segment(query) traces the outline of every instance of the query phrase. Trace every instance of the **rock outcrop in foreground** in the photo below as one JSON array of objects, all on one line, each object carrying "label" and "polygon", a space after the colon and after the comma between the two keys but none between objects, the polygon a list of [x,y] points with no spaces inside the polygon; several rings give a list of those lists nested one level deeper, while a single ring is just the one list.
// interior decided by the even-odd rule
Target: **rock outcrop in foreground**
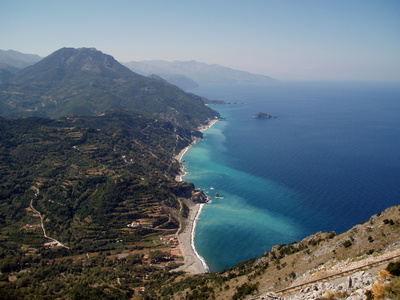
[{"label": "rock outcrop in foreground", "polygon": [[[198,299],[202,296],[216,299],[273,299],[282,300],[305,299],[348,299],[352,300],[365,299],[371,299],[379,293],[387,293],[389,299],[396,299],[392,294],[400,295],[400,276],[382,277],[388,264],[400,261],[400,206],[395,206],[387,209],[383,212],[372,216],[369,221],[355,226],[348,231],[338,235],[333,232],[320,232],[305,238],[301,241],[275,246],[261,257],[244,262],[235,267],[213,274],[205,274],[196,278],[191,278],[190,285],[174,294],[174,299]],[[196,289],[192,282],[199,284]]]},{"label": "rock outcrop in foreground", "polygon": [[191,200],[195,203],[206,203],[208,201],[207,196],[203,193],[205,192],[197,190],[192,193]]},{"label": "rock outcrop in foreground", "polygon": [[337,299],[360,300],[366,300],[368,294],[372,293],[374,285],[378,280],[379,276],[375,276],[369,271],[360,271],[350,276],[340,279],[335,282],[321,282],[305,287],[295,294],[288,296],[281,296],[275,293],[271,292],[260,298],[267,300],[295,300],[318,299]]},{"label": "rock outcrop in foreground", "polygon": [[[266,282],[274,282],[273,278],[266,273],[260,281],[259,299],[293,300],[298,299],[344,299],[357,300],[372,299],[379,291],[379,285],[382,291],[395,282],[400,280],[396,277],[390,277],[385,269],[389,262],[395,262],[400,260],[399,219],[400,206],[396,206],[387,209],[383,212],[373,216],[369,221],[355,226],[351,230],[339,235],[332,233],[318,233],[306,238],[299,243],[285,246],[275,246],[272,250],[256,261],[255,266],[276,264],[274,257],[279,257],[280,267],[274,273],[282,279],[293,269],[292,275],[272,285]],[[283,265],[289,270],[282,274]],[[291,276],[294,280],[288,285]],[[292,254],[282,256],[283,252]],[[286,289],[282,283],[286,281]],[[400,295],[400,289],[396,292]],[[290,246],[291,251],[286,247]]]}]

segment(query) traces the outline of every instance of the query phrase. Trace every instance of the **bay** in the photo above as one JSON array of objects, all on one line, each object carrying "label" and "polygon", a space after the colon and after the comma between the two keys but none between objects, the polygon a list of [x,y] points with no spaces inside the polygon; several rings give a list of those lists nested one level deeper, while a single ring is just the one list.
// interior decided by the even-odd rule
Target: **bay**
[{"label": "bay", "polygon": [[[205,260],[212,271],[217,271],[231,267],[242,261],[261,255],[275,245],[297,241],[315,232],[326,231],[344,232],[360,222],[368,220],[370,216],[398,203],[400,198],[400,120],[400,89],[396,84],[380,83],[281,83],[267,86],[219,86],[198,88],[192,92],[211,98],[240,104],[212,105],[225,118],[203,133],[205,139],[188,150],[184,157],[185,181],[191,182],[208,194],[213,202],[204,207],[196,228],[195,245],[198,252]],[[275,119],[254,119],[253,115],[259,112],[265,112],[278,117]]]}]

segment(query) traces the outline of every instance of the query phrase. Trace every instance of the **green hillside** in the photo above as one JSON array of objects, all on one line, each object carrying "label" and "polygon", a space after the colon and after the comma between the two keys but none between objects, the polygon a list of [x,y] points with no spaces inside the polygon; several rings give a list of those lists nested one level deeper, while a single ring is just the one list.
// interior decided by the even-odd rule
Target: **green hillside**
[{"label": "green hillside", "polygon": [[137,294],[142,286],[159,288],[170,277],[176,277],[180,274],[169,275],[168,271],[182,263],[182,257],[172,256],[174,244],[160,242],[174,236],[189,211],[182,197],[190,198],[195,189],[193,184],[175,181],[181,165],[173,157],[194,140],[203,137],[197,128],[218,117],[218,113],[204,105],[202,99],[156,78],[147,78],[134,73],[110,57],[94,49],[81,49],[63,48],[37,63],[19,71],[14,76],[12,72],[2,74],[0,87],[0,164],[0,299],[30,299],[38,297],[42,299],[125,299]]},{"label": "green hillside", "polygon": [[195,95],[186,93],[177,87],[168,83],[138,75],[116,61],[113,57],[91,48],[62,48],[37,63],[19,71],[15,77],[0,85],[0,110],[2,115],[7,117],[26,116],[37,116],[55,118],[71,114],[80,115],[88,115],[97,114],[112,109],[118,109],[133,110],[151,114],[158,118],[162,118],[186,128],[194,128],[204,123],[208,120],[219,116],[219,114],[206,106],[200,97]]},{"label": "green hillside", "polygon": [[[194,188],[191,184],[174,182],[179,168],[178,162],[171,156],[191,142],[192,138],[190,131],[167,122],[126,111],[113,111],[100,116],[63,118],[56,120],[33,117],[12,119],[0,118],[0,262],[1,280],[8,282],[9,275],[25,270],[32,272],[23,280],[28,280],[20,294],[16,292],[14,283],[0,283],[1,288],[18,298],[24,295],[46,294],[46,289],[40,285],[44,278],[52,296],[60,289],[66,294],[71,293],[73,285],[67,284],[57,287],[56,278],[60,275],[58,268],[63,268],[72,284],[88,276],[82,274],[78,275],[74,272],[82,272],[81,255],[88,257],[95,256],[112,265],[117,255],[134,250],[139,251],[134,263],[142,262],[136,267],[136,273],[149,274],[156,270],[148,265],[143,258],[144,254],[152,255],[152,249],[160,251],[151,241],[161,235],[174,234],[179,227],[180,219],[188,209],[178,197],[190,195]],[[137,220],[146,220],[146,224],[151,224],[151,228],[128,228],[127,225]],[[45,246],[54,238],[63,245],[52,250]],[[54,271],[44,274],[43,264],[54,265]],[[44,236],[38,211],[41,215],[48,239]],[[123,291],[132,294],[135,284]],[[79,263],[78,269],[69,270],[73,263]],[[96,265],[98,272],[104,272],[101,265]]]},{"label": "green hillside", "polygon": [[[53,120],[38,118],[0,119],[0,156],[1,188],[0,192],[1,208],[0,213],[3,224],[18,231],[17,227],[26,222],[26,210],[32,198],[36,207],[52,220],[48,227],[48,231],[73,247],[77,243],[74,220],[83,220],[89,218],[96,228],[121,228],[136,218],[145,217],[147,208],[138,204],[145,198],[148,203],[164,204],[168,207],[180,207],[172,190],[178,185],[174,180],[179,168],[178,163],[170,155],[188,144],[191,140],[190,132],[166,122],[158,122],[153,119],[128,112],[117,111],[94,117],[72,117]],[[170,218],[170,226],[177,228],[180,224],[175,220]],[[163,209],[161,215],[169,215],[168,209]],[[39,191],[39,196],[33,196]]]}]

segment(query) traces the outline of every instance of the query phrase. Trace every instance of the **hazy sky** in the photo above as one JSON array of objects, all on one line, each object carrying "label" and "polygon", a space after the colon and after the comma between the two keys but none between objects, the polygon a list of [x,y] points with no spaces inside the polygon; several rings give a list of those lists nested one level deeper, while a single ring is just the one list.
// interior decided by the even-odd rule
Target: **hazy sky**
[{"label": "hazy sky", "polygon": [[292,0],[253,0],[249,1],[189,0],[176,1],[170,0],[105,0],[1,0],[0,11],[0,49],[5,50],[9,49],[46,56],[62,47],[94,47],[122,62],[159,59],[166,60],[196,60],[201,62],[218,64],[255,73],[268,75],[281,80],[290,79],[308,80],[312,79],[331,80],[391,80],[400,81],[400,0],[343,0]]}]

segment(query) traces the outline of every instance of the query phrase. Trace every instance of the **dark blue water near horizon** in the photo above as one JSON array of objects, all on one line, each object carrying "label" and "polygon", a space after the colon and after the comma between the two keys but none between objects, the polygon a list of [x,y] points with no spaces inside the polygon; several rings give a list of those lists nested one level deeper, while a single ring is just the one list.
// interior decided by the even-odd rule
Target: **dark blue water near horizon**
[{"label": "dark blue water near horizon", "polygon": [[[198,143],[185,154],[185,181],[192,182],[207,193],[213,202],[204,207],[197,225],[195,243],[197,251],[203,256],[211,270],[218,271],[235,265],[244,260],[262,255],[274,245],[293,242],[318,231],[333,231],[341,233],[390,206],[400,203],[400,87],[394,84],[372,83],[280,83],[267,86],[221,86],[198,88],[192,91],[199,95],[230,102],[245,102],[245,104],[215,105],[211,106],[225,118],[204,133],[204,140]],[[275,119],[255,119],[251,116],[259,112],[265,112],[278,117]],[[215,198],[217,192],[221,197]]]}]

